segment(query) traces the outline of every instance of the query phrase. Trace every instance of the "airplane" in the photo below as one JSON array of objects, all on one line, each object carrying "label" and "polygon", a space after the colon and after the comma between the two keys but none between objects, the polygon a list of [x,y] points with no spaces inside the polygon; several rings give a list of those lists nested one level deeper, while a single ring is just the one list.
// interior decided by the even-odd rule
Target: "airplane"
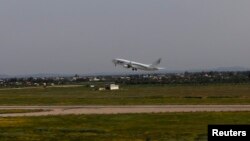
[{"label": "airplane", "polygon": [[141,70],[148,71],[152,71],[161,70],[165,68],[156,67],[160,64],[161,60],[161,58],[160,58],[152,64],[144,64],[128,60],[117,58],[112,60],[112,62],[116,65],[114,66],[119,65],[120,65],[124,67],[125,68],[130,68],[134,71]]}]

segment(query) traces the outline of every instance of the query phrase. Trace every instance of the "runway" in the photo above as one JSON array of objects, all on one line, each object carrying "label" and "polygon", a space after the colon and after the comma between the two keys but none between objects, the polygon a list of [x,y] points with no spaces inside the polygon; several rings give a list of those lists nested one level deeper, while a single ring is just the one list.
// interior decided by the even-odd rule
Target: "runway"
[{"label": "runway", "polygon": [[0,110],[22,109],[32,109],[30,110],[41,109],[45,111],[38,112],[20,113],[16,113],[0,114],[0,117],[8,117],[29,116],[38,116],[59,115],[67,115],[72,114],[76,115],[83,114],[115,114],[136,113],[155,113],[176,112],[213,112],[240,111],[250,111],[250,105],[132,105],[128,106],[0,106]]}]

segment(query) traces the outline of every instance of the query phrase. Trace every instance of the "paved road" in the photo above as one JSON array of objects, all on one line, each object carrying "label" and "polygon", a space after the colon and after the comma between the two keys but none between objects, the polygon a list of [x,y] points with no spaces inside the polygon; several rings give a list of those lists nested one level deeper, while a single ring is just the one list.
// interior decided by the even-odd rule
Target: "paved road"
[{"label": "paved road", "polygon": [[133,105],[129,106],[0,106],[0,110],[23,109],[42,109],[46,111],[38,112],[22,113],[0,114],[0,117],[7,117],[28,116],[42,116],[53,115],[82,114],[111,114],[132,113],[150,113],[171,112],[206,112],[204,111],[210,112],[231,111],[250,111],[250,105],[136,105],[137,106]]}]

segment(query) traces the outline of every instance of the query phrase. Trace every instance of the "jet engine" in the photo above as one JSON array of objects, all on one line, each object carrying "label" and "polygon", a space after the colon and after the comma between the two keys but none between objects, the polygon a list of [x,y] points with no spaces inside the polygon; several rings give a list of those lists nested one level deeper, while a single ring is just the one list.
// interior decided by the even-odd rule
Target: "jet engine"
[{"label": "jet engine", "polygon": [[128,64],[122,65],[126,68],[131,68],[132,66]]}]

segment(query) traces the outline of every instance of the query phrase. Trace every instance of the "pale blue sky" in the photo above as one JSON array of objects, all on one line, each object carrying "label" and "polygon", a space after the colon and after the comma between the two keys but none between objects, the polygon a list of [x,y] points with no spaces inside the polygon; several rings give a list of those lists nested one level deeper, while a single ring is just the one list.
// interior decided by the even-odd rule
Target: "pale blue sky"
[{"label": "pale blue sky", "polygon": [[117,57],[139,61],[143,63],[150,63],[161,57],[162,61],[161,66],[167,68],[167,70],[179,70],[202,69],[221,67],[240,66],[250,68],[250,17],[249,0],[0,0],[0,74],[9,74],[13,75],[20,74],[49,73],[78,73],[80,74],[91,73],[114,72],[127,71],[122,68],[114,68],[111,62],[112,59]]}]

